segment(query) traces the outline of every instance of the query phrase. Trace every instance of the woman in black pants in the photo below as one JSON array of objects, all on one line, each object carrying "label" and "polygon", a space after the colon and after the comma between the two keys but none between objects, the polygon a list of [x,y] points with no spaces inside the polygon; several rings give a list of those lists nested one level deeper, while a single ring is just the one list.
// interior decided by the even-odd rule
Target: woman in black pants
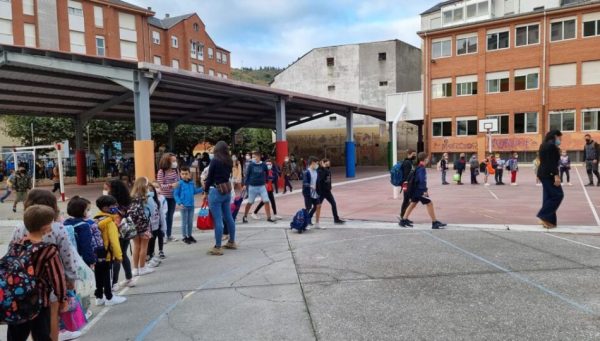
[{"label": "woman in black pants", "polygon": [[542,184],[543,190],[542,207],[537,215],[541,222],[544,228],[549,229],[557,227],[557,217],[556,213],[564,197],[559,172],[560,148],[562,133],[558,130],[553,130],[546,134],[544,141],[540,146],[539,151],[539,156],[540,164],[537,171],[537,177]]},{"label": "woman in black pants", "polygon": [[[112,277],[113,291],[118,291],[125,286],[129,286],[131,287],[135,285],[133,279],[130,260],[127,253],[129,248],[130,240],[119,238],[120,245],[123,255],[122,265],[124,270],[126,279],[123,282],[119,283],[119,274],[121,267],[121,263],[115,262],[114,261],[112,270],[113,272]],[[119,215],[121,218],[127,215],[131,202],[131,198],[129,190],[121,180],[113,180],[104,184],[105,189],[103,194],[110,195],[116,199],[119,206]]]}]

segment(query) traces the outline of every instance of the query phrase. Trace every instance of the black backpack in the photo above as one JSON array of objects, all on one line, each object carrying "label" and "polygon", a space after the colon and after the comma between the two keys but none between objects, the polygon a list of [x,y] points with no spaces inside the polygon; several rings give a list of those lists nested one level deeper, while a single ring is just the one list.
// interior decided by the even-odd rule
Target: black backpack
[{"label": "black backpack", "polygon": [[416,186],[416,168],[415,168],[410,171],[410,172],[406,180],[407,186],[405,191],[407,195],[412,196],[414,193]]},{"label": "black backpack", "polygon": [[482,161],[479,165],[479,169],[481,173],[484,173],[486,171],[486,167],[487,167],[485,163],[483,162]]}]

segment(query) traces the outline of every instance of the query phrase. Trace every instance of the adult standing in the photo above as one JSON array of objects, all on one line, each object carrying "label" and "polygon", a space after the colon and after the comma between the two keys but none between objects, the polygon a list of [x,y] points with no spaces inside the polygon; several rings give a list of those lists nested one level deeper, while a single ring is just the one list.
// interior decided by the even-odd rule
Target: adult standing
[{"label": "adult standing", "polygon": [[[412,171],[414,171],[414,162],[416,158],[416,151],[413,149],[407,149],[407,156],[402,163],[401,168],[403,174],[404,184],[408,181],[409,176]],[[411,197],[407,191],[403,191],[403,202],[401,208],[399,225],[403,227],[412,227],[413,222],[409,220],[404,218],[406,211],[411,202]]]},{"label": "adult standing", "polygon": [[228,242],[222,247],[234,250],[238,248],[235,242],[236,230],[230,207],[231,197],[231,184],[230,179],[232,174],[233,162],[230,156],[228,146],[224,141],[220,141],[215,145],[214,152],[214,157],[210,164],[207,177],[204,188],[205,192],[204,197],[208,192],[208,198],[209,208],[215,224],[215,245],[207,252],[211,255],[224,255],[221,246],[224,226],[224,222],[228,229],[229,237]]},{"label": "adult standing", "polygon": [[157,183],[159,184],[161,193],[165,198],[167,202],[167,215],[166,219],[167,227],[167,241],[178,241],[172,235],[173,217],[175,212],[176,204],[173,194],[173,190],[178,187],[178,183],[180,179],[178,171],[178,165],[176,157],[173,153],[165,153],[162,157],[159,163],[159,170],[157,174]]},{"label": "adult standing", "polygon": [[586,134],[585,137],[586,143],[584,147],[584,158],[586,165],[586,169],[589,179],[589,183],[585,186],[594,186],[594,179],[593,175],[596,175],[597,181],[597,186],[600,186],[599,159],[600,161],[600,145],[592,139],[590,134]]},{"label": "adult standing", "polygon": [[478,184],[477,177],[479,173],[479,162],[476,154],[473,154],[469,162],[470,168],[471,180],[471,184]]},{"label": "adult standing", "polygon": [[536,216],[541,220],[543,227],[548,229],[557,227],[557,218],[556,213],[563,199],[564,195],[561,185],[559,171],[560,151],[559,147],[561,143],[561,139],[562,133],[558,130],[552,130],[546,134],[543,144],[539,147],[539,159],[540,163],[537,172],[537,176],[543,187],[543,198],[542,207]]}]

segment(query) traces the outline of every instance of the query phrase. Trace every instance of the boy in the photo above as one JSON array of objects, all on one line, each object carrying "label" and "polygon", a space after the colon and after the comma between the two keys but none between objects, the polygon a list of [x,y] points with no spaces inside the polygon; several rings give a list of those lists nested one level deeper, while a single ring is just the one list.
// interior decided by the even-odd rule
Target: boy
[{"label": "boy", "polygon": [[[322,203],[326,200],[331,204],[334,220],[334,224],[343,224],[346,222],[341,219],[338,214],[336,201],[332,193],[332,184],[330,166],[330,160],[326,158],[321,161],[321,164],[318,170],[317,193],[319,196],[319,203],[322,208]],[[320,218],[320,208],[317,211],[317,222]]]},{"label": "boy", "polygon": [[180,176],[179,185],[173,192],[176,203],[181,208],[182,226],[182,232],[183,242],[187,244],[196,243],[196,241],[192,236],[192,232],[195,202],[194,197],[196,194],[203,193],[203,188],[195,186],[195,182],[192,179],[191,172],[188,166],[182,166],[180,169]]},{"label": "boy", "polygon": [[428,192],[426,174],[427,156],[423,151],[417,155],[418,165],[415,171],[414,179],[412,184],[409,184],[408,192],[411,197],[411,203],[407,210],[404,218],[407,219],[415,208],[418,202],[420,202],[426,206],[428,213],[432,220],[432,229],[440,229],[445,227],[446,225],[436,219],[434,208],[433,204],[429,198]]},{"label": "boy", "polygon": [[506,163],[504,159],[501,158],[500,154],[496,154],[495,156],[496,164],[495,168],[496,170],[495,177],[496,185],[505,185],[503,182],[503,171]]},{"label": "boy", "polygon": [[87,220],[90,208],[90,201],[77,195],[69,200],[67,207],[67,213],[70,217],[63,222],[65,226],[69,225],[73,227],[76,243],[77,251],[87,265],[91,267],[95,263],[96,258],[92,244],[92,234],[90,225]]},{"label": "boy", "polygon": [[243,218],[243,223],[248,223],[247,216],[257,196],[261,197],[262,201],[265,205],[265,209],[267,216],[267,221],[272,223],[276,222],[271,217],[270,205],[266,205],[270,203],[270,202],[266,187],[266,181],[268,173],[268,168],[266,164],[261,161],[261,156],[260,152],[256,151],[253,154],[253,161],[247,166],[246,177],[244,181],[245,187],[248,187],[248,201],[245,208],[245,212]]},{"label": "boy", "polygon": [[95,293],[97,307],[103,305],[110,306],[122,303],[126,301],[126,297],[117,296],[112,294],[111,274],[112,262],[122,262],[122,252],[119,241],[119,232],[114,220],[118,218],[118,203],[114,197],[107,195],[102,195],[96,201],[96,206],[101,212],[93,218],[98,221],[98,227],[102,235],[103,242],[105,247],[105,252],[98,255],[97,261],[95,267],[96,290]]},{"label": "boy", "polygon": [[[401,167],[403,174],[404,184],[408,179],[411,172],[414,171],[414,162],[416,159],[416,151],[412,149],[408,149],[406,157],[403,161]],[[410,197],[407,192],[408,191],[403,191],[403,201],[401,206],[399,226],[404,227],[412,227],[413,222],[404,218],[407,209],[410,204]]]},{"label": "boy", "polygon": [[[275,180],[275,174],[273,169],[273,165],[270,159],[266,162],[268,170],[266,186],[270,204],[274,215],[274,219],[279,220],[283,219],[277,215],[277,210],[274,193],[274,186],[276,189]],[[253,219],[258,220],[259,218],[258,213],[265,204],[261,201],[258,205],[254,211],[252,215]]]},{"label": "boy", "polygon": [[15,175],[14,174],[14,170],[10,170],[10,174],[7,178],[6,183],[6,191],[5,195],[0,198],[0,203],[4,203],[4,200],[9,197],[12,192],[11,190],[13,186],[14,182]]},{"label": "boy", "polygon": [[27,196],[27,192],[32,189],[32,179],[27,173],[26,169],[23,165],[19,165],[18,170],[14,177],[13,188],[16,192],[16,197],[13,206],[13,212],[17,212],[17,204],[20,202],[24,202]]},{"label": "boy", "polygon": [[294,191],[290,180],[293,172],[293,166],[288,156],[286,156],[285,159],[283,166],[283,173],[285,182],[284,187],[284,195],[287,191],[287,190],[289,186],[290,192]]},{"label": "boy", "polygon": [[517,153],[513,153],[513,157],[508,161],[508,164],[507,169],[510,171],[511,175],[511,186],[517,186],[517,174],[519,169],[518,166],[518,155]]},{"label": "boy", "polygon": [[442,158],[440,161],[440,168],[442,179],[442,185],[449,185],[449,184],[446,180],[447,169],[448,170],[449,169],[448,164],[448,157],[449,159],[448,153],[444,153]]},{"label": "boy", "polygon": [[478,184],[477,177],[477,176],[479,172],[479,162],[476,154],[473,154],[469,162],[470,166],[471,180],[471,184]]},{"label": "boy", "polygon": [[457,183],[457,185],[463,185],[462,180],[462,175],[464,171],[466,168],[466,164],[465,153],[461,153],[459,159],[454,162],[454,168],[459,176]]},{"label": "boy", "polygon": [[33,340],[51,340],[51,328],[50,293],[54,294],[60,303],[60,310],[64,311],[67,307],[66,303],[67,297],[67,285],[62,264],[57,247],[51,244],[41,244],[43,237],[52,231],[52,226],[55,216],[55,211],[48,206],[32,205],[25,210],[24,217],[24,223],[28,233],[22,240],[13,244],[10,248],[20,245],[24,246],[33,245],[34,249],[31,260],[34,267],[34,274],[39,279],[36,283],[39,294],[42,300],[41,309],[36,317],[22,324],[8,325],[7,340],[12,341],[26,341],[31,333]]},{"label": "boy", "polygon": [[[317,186],[318,175],[317,171],[319,167],[317,158],[312,155],[309,159],[309,165],[303,176],[303,194],[305,203],[305,207],[309,214],[310,220],[312,226],[312,218],[316,211],[320,209],[320,203],[319,196],[317,192]],[[313,228],[320,229],[321,227],[319,221],[319,216],[317,216],[317,221]]]}]

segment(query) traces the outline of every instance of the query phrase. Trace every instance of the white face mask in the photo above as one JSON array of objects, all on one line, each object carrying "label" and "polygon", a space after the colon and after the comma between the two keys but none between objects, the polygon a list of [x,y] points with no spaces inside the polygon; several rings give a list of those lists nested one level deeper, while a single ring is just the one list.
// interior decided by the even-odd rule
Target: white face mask
[{"label": "white face mask", "polygon": [[177,169],[178,167],[178,163],[176,162],[172,162],[171,168],[173,169]]},{"label": "white face mask", "polygon": [[245,160],[249,160],[252,158],[248,155],[247,154],[245,158],[247,159]]},{"label": "white face mask", "polygon": [[232,156],[232,161],[235,161],[233,162],[237,161],[237,157],[236,156]]},{"label": "white face mask", "polygon": [[109,195],[109,191],[105,190],[103,190],[102,194],[105,195]]}]

